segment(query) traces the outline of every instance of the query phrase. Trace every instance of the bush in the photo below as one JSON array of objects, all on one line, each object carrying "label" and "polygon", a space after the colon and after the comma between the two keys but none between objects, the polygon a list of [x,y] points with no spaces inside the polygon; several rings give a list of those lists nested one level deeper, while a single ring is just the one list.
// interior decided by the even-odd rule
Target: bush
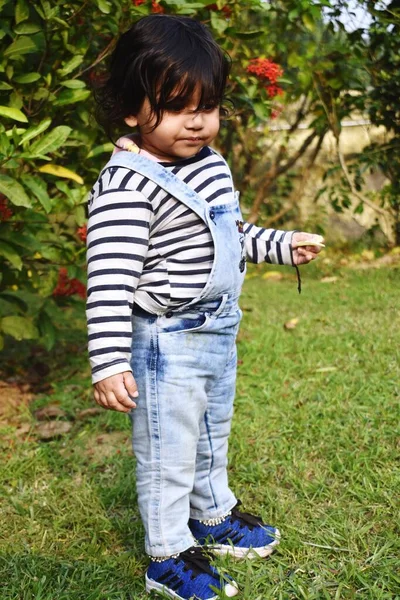
[{"label": "bush", "polygon": [[[84,2],[56,0],[3,0],[0,4],[2,60],[0,70],[0,161],[0,263],[1,267],[0,296],[0,350],[6,340],[39,340],[48,350],[55,344],[61,326],[71,321],[71,312],[74,308],[83,313],[85,274],[85,210],[87,194],[113,147],[104,137],[92,118],[93,107],[90,87],[100,78],[104,59],[112,52],[115,38],[134,19],[151,12],[168,12],[196,15],[208,22],[217,38],[230,49],[241,39],[242,73],[236,73],[234,95],[238,106],[246,109],[253,117],[252,125],[269,115],[271,90],[260,84],[261,95],[257,93],[257,79],[244,68],[253,56],[245,44],[263,32],[239,32],[233,25],[233,14],[244,16],[239,3],[211,4],[203,0],[191,3],[174,0],[159,3],[154,0],[100,0]],[[264,10],[260,0],[252,0],[247,7],[256,14]],[[249,98],[246,89],[250,78],[253,99]]]}]

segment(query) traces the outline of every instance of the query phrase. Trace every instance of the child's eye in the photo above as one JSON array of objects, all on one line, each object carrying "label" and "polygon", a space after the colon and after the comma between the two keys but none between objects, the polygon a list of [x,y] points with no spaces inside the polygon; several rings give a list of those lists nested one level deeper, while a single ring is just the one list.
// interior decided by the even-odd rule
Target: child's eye
[{"label": "child's eye", "polygon": [[187,111],[188,113],[197,112],[211,112],[215,110],[218,106],[218,105],[211,103],[201,105],[196,109],[192,109],[188,108],[179,102],[170,102],[172,103],[167,103],[165,107],[165,111],[176,114],[182,113]]},{"label": "child's eye", "polygon": [[216,109],[218,105],[213,104],[209,103],[210,104],[207,104],[200,106],[198,110],[201,112],[211,112]]},{"label": "child's eye", "polygon": [[181,103],[169,103],[165,106],[165,110],[172,113],[178,113],[182,112],[185,108]]}]

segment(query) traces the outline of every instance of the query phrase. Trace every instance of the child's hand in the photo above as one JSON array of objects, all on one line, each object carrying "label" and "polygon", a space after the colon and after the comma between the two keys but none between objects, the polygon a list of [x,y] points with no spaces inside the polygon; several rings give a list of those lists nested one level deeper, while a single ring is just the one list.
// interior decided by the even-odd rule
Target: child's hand
[{"label": "child's hand", "polygon": [[[306,264],[315,259],[324,246],[324,238],[320,235],[303,232],[295,232],[292,238],[293,260],[295,265],[299,265]],[[310,242],[309,246],[306,242]]]},{"label": "child's hand", "polygon": [[127,413],[132,409],[136,407],[136,403],[131,399],[138,397],[137,385],[131,371],[127,371],[109,377],[94,384],[94,397],[97,403],[104,408]]}]

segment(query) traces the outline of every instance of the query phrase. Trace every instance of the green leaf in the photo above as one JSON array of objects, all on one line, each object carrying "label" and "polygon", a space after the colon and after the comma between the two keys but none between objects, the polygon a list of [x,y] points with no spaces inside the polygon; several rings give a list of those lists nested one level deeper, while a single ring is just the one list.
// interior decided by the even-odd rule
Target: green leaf
[{"label": "green leaf", "polygon": [[45,173],[53,175],[57,177],[65,178],[73,180],[82,185],[84,182],[81,176],[71,170],[60,165],[49,163],[51,164],[44,165],[39,168],[39,172]]},{"label": "green leaf", "polygon": [[22,75],[16,76],[16,77],[12,79],[17,83],[23,84],[27,84],[32,83],[38,81],[41,77],[40,73],[32,72],[33,73],[29,73]]},{"label": "green leaf", "polygon": [[39,201],[43,207],[47,214],[51,212],[52,206],[52,201],[47,192],[47,188],[46,184],[43,180],[32,175],[23,175],[21,178],[23,183],[34,195]]},{"label": "green leaf", "polygon": [[307,30],[311,31],[312,33],[315,29],[315,22],[312,16],[308,13],[305,13],[302,15],[302,19],[303,23]]},{"label": "green leaf", "polygon": [[0,239],[14,246],[20,247],[28,251],[28,254],[33,254],[41,249],[41,244],[34,235],[25,233],[16,232],[15,230],[7,229],[3,229],[0,235]]},{"label": "green leaf", "polygon": [[1,328],[4,333],[9,335],[20,341],[24,339],[37,339],[39,334],[37,329],[30,320],[24,317],[18,316],[8,316],[1,319],[0,324]]},{"label": "green leaf", "polygon": [[18,24],[25,20],[29,18],[29,6],[27,1],[25,0],[17,0],[15,12],[15,19],[17,24]]},{"label": "green leaf", "polygon": [[37,88],[33,96],[33,99],[37,101],[42,101],[42,100],[46,101],[50,99],[51,95],[50,91],[48,89],[41,87]]},{"label": "green leaf", "polygon": [[99,155],[103,153],[109,153],[113,151],[114,150],[114,146],[110,141],[109,143],[105,143],[97,146],[95,147],[88,153],[87,158],[91,158]]},{"label": "green leaf", "polygon": [[38,322],[41,341],[45,347],[49,351],[53,347],[56,341],[56,329],[51,319],[46,312],[42,311],[39,316]]},{"label": "green leaf", "polygon": [[53,270],[51,271],[46,271],[41,274],[39,285],[37,292],[42,299],[50,297],[57,285],[59,275],[57,270]]},{"label": "green leaf", "polygon": [[[40,11],[38,6],[35,6],[35,8],[42,17],[43,19],[47,20],[51,20],[59,11],[58,5],[52,8],[50,2],[47,0],[41,0],[40,3]],[[38,3],[39,2],[34,3],[37,5]]]},{"label": "green leaf", "polygon": [[0,82],[0,90],[5,91],[13,89],[12,86],[5,82],[1,81]]},{"label": "green leaf", "polygon": [[44,132],[50,125],[51,123],[51,118],[46,118],[37,125],[26,130],[21,139],[19,143],[19,145],[20,145],[30,140]]},{"label": "green leaf", "polygon": [[218,13],[217,13],[213,10],[210,15],[212,28],[220,35],[222,35],[225,31],[228,25],[226,18],[221,18]]},{"label": "green leaf", "polygon": [[0,350],[1,352],[4,348],[4,337],[0,335]]},{"label": "green leaf", "polygon": [[25,122],[27,124],[28,120],[24,113],[23,113],[18,109],[5,106],[0,106],[0,116],[1,116],[15,120],[21,122]]},{"label": "green leaf", "polygon": [[253,30],[255,31],[241,32],[237,31],[234,36],[239,39],[254,39],[261,36],[265,34],[265,32],[261,30]]},{"label": "green leaf", "polygon": [[86,83],[84,81],[71,79],[72,80],[67,80],[62,82],[62,85],[70,89],[81,89],[86,87]]},{"label": "green leaf", "polygon": [[66,90],[60,93],[57,99],[53,104],[55,106],[62,106],[70,104],[74,104],[86,100],[90,95],[90,90],[85,90]]},{"label": "green leaf", "polygon": [[97,4],[99,8],[100,11],[105,14],[110,14],[111,10],[111,4],[105,0],[97,0]]},{"label": "green leaf", "polygon": [[[7,130],[5,133],[8,138],[13,138],[14,141],[16,141],[15,138],[15,134],[18,136],[20,136],[24,134],[26,130],[22,127],[17,127],[15,124],[11,130]],[[18,144],[20,140],[18,138]]]},{"label": "green leaf", "polygon": [[0,153],[4,155],[4,156],[7,155],[10,149],[11,144],[6,133],[1,133],[0,136]]},{"label": "green leaf", "polygon": [[2,317],[14,314],[20,311],[20,307],[18,303],[11,301],[10,300],[0,296],[0,316]]},{"label": "green leaf", "polygon": [[0,193],[4,194],[10,201],[13,204],[17,206],[22,206],[30,209],[32,205],[29,198],[21,184],[13,178],[6,175],[0,174]]},{"label": "green leaf", "polygon": [[14,31],[19,35],[30,35],[36,33],[37,33],[42,30],[41,26],[39,24],[31,23],[21,23],[14,27]]},{"label": "green leaf", "polygon": [[15,248],[9,244],[1,240],[0,241],[0,255],[7,259],[16,269],[21,270],[23,265],[22,260],[20,256],[17,252]]},{"label": "green leaf", "polygon": [[3,56],[10,58],[16,58],[24,54],[35,53],[38,49],[32,38],[25,36],[22,37],[18,38],[4,51]]},{"label": "green leaf", "polygon": [[42,138],[36,141],[30,146],[29,151],[32,156],[43,155],[53,152],[63,145],[68,137],[72,130],[70,127],[64,126],[59,126],[54,128],[51,132]]},{"label": "green leaf", "polygon": [[84,55],[76,55],[70,60],[60,69],[57,70],[58,75],[62,78],[64,77],[73,71],[82,63],[84,59]]},{"label": "green leaf", "polygon": [[55,22],[61,25],[61,26],[67,28],[68,30],[70,26],[69,25],[65,20],[63,20],[56,16],[55,16],[51,19]]},{"label": "green leaf", "polygon": [[25,290],[23,291],[24,299],[20,297],[21,292],[19,290],[17,291],[5,290],[2,294],[3,298],[9,299],[20,308],[17,309],[26,313],[29,307],[29,299],[30,293]]}]

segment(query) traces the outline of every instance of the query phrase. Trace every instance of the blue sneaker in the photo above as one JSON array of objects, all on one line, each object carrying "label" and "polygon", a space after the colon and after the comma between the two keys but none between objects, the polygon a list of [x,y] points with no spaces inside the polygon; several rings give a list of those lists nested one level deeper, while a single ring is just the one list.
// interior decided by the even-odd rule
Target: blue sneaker
[{"label": "blue sneaker", "polygon": [[265,557],[271,554],[280,541],[280,534],[279,530],[262,522],[261,518],[240,511],[236,508],[241,504],[240,500],[225,518],[202,521],[191,519],[188,523],[192,533],[200,545],[211,545],[212,551],[220,555],[229,554],[238,559],[247,558]]},{"label": "blue sneaker", "polygon": [[221,574],[210,564],[210,560],[200,546],[194,546],[180,554],[162,561],[152,560],[146,574],[146,592],[154,591],[167,597],[183,600],[217,600],[222,592],[227,598],[237,596],[238,590],[236,583],[229,577]]}]

